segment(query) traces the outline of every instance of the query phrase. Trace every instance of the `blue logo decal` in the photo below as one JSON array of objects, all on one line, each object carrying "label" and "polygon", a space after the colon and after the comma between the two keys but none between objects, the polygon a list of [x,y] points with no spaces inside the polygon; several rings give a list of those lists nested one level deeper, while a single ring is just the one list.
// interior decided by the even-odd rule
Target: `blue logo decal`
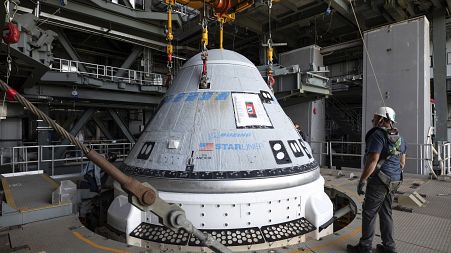
[{"label": "blue logo decal", "polygon": [[247,138],[253,135],[252,134],[251,132],[218,132],[220,131],[216,132],[209,133],[208,137],[209,139],[228,138]]},{"label": "blue logo decal", "polygon": [[218,150],[231,150],[240,151],[255,150],[259,150],[262,148],[262,144],[260,143],[248,143],[244,144],[232,143],[225,144],[227,143],[224,143],[220,144],[215,144],[215,149]]}]

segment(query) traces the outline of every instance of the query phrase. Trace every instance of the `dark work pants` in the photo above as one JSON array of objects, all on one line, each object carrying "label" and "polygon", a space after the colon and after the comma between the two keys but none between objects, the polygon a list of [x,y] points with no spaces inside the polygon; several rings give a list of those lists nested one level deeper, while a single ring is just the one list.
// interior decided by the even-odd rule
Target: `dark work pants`
[{"label": "dark work pants", "polygon": [[396,246],[393,237],[392,205],[394,196],[393,190],[389,192],[386,186],[376,177],[371,177],[368,181],[363,207],[362,218],[362,236],[359,244],[365,248],[372,249],[372,243],[375,231],[375,227],[376,215],[379,214],[381,237],[384,247],[387,252],[394,251]]}]

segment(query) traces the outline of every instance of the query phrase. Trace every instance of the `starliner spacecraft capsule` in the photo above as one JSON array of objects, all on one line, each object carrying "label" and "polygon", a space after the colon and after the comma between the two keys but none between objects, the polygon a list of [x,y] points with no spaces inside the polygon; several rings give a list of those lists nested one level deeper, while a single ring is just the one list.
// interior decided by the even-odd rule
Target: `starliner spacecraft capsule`
[{"label": "starliner spacecraft capsule", "polygon": [[[247,58],[233,51],[219,49],[208,51],[208,86],[200,85],[203,64],[200,53],[193,57],[180,69],[153,119],[147,126],[126,160],[122,169],[125,173],[150,184],[158,190],[161,198],[171,203],[175,203],[185,210],[188,219],[198,228],[211,234],[230,249],[260,249],[298,243],[304,240],[307,234],[316,239],[333,232],[332,224],[320,232],[318,228],[333,217],[333,205],[324,191],[324,180],[314,159],[309,144],[299,136],[292,123],[279,104],[257,69]],[[183,231],[174,232],[162,226],[154,214],[143,212],[128,203],[127,196],[119,186],[115,184],[115,198],[108,211],[108,224],[126,233],[128,243],[145,247],[177,245],[178,249],[195,249],[201,246],[196,238]]]}]

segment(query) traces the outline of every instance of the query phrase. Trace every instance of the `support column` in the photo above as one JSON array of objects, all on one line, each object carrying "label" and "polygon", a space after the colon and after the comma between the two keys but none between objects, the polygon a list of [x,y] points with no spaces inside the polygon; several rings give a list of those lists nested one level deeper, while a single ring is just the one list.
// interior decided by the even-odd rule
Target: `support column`
[{"label": "support column", "polygon": [[447,124],[448,112],[446,82],[446,34],[445,13],[444,9],[436,9],[433,15],[432,31],[433,35],[432,37],[433,47],[433,70],[434,92],[434,97],[436,104],[435,109],[436,107],[436,141],[448,141],[447,130]]},{"label": "support column", "polygon": [[107,139],[112,140],[114,139],[112,134],[110,133],[108,129],[98,117],[94,116],[93,119],[96,125],[104,135]]},{"label": "support column", "polygon": [[[37,142],[39,146],[51,145],[51,130],[49,129],[49,125],[42,120],[37,120]],[[43,152],[39,158],[38,158],[40,162],[41,158],[41,156],[43,160],[47,160],[51,159],[51,152],[52,150],[48,148],[44,148],[40,150]],[[51,174],[50,167],[50,163],[48,162],[40,163],[40,164],[40,169],[45,171],[43,172],[49,174]],[[44,114],[49,115],[49,106],[46,104],[42,104],[38,106],[38,107]]]},{"label": "support column", "polygon": [[[80,61],[80,59],[76,51],[65,34],[62,30],[59,30],[58,33],[58,39],[61,44],[72,60],[76,61]],[[78,66],[79,70],[83,72],[87,72],[87,70],[84,65],[80,64]]]},{"label": "support column", "polygon": [[139,46],[134,46],[132,51],[120,67],[121,69],[115,74],[119,77],[121,77],[125,75],[126,73],[126,71],[122,69],[129,69],[130,67],[133,63],[143,52],[143,48]]},{"label": "support column", "polygon": [[[70,135],[76,136],[78,133],[86,124],[97,110],[96,108],[90,108],[86,110],[85,110],[82,115],[80,119],[78,121],[73,127],[70,131]],[[67,148],[68,147],[62,147],[55,152],[55,157],[57,158],[61,158]],[[70,143],[70,141],[66,139],[62,140],[61,145],[66,145]]]},{"label": "support column", "polygon": [[129,142],[134,143],[135,143],[135,140],[133,136],[130,132],[128,128],[126,126],[122,121],[117,113],[111,109],[108,110],[109,113],[112,117],[116,123],[120,128],[121,130],[129,141]]}]

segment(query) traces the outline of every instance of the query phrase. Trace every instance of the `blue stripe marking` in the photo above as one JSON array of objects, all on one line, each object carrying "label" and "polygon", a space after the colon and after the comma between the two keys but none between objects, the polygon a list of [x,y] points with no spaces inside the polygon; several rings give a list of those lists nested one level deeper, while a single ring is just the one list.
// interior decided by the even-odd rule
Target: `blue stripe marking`
[{"label": "blue stripe marking", "polygon": [[198,92],[190,92],[185,100],[186,101],[190,102],[195,100],[195,98],[196,100],[199,94]]},{"label": "blue stripe marking", "polygon": [[169,95],[165,97],[164,96],[162,103],[164,103],[171,102],[171,101],[173,97],[173,95]]},{"label": "blue stripe marking", "polygon": [[199,100],[203,101],[208,100],[213,96],[213,92],[205,92],[200,96]]},{"label": "blue stripe marking", "polygon": [[222,92],[218,94],[216,98],[216,100],[220,101],[223,100],[227,100],[225,99],[229,96],[230,92]]},{"label": "blue stripe marking", "polygon": [[185,93],[180,93],[176,95],[173,101],[174,102],[178,102],[182,100],[185,95]]}]

